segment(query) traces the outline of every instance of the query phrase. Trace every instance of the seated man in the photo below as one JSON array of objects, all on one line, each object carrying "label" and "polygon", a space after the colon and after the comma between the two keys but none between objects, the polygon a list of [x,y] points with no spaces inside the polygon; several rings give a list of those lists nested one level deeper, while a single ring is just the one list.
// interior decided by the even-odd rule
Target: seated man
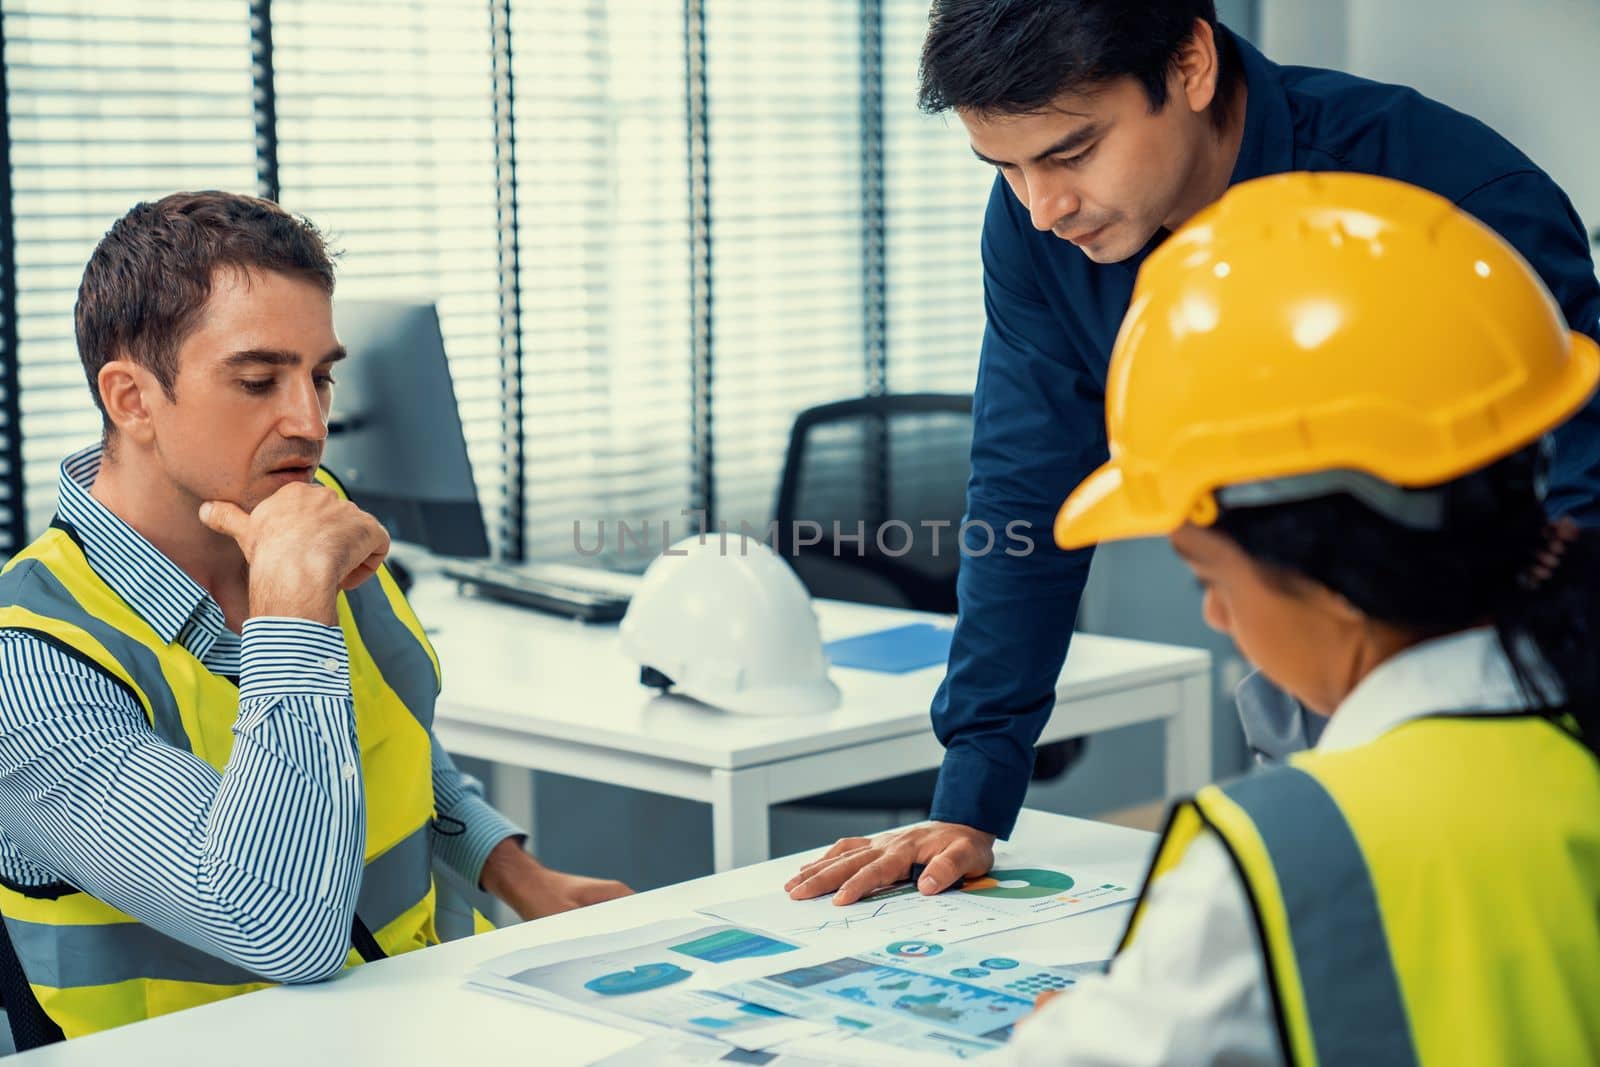
[{"label": "seated man", "polygon": [[1600,534],[1546,518],[1547,435],[1587,402],[1600,376],[1600,351],[1589,337],[1569,329],[1529,264],[1473,217],[1436,195],[1382,177],[1292,174],[1242,184],[1177,232],[1144,266],[1110,364],[1107,401],[1110,460],[1072,492],[1055,523],[1061,546],[1167,533],[1204,588],[1204,616],[1269,677],[1329,722],[1312,752],[1229,785],[1208,787],[1175,810],[1123,948],[1104,978],[1082,982],[1020,1026],[1009,1055],[1024,1064],[1600,1064]]},{"label": "seated man", "polygon": [[[75,309],[79,352],[104,424],[104,440],[63,462],[56,521],[0,573],[0,976],[12,975],[6,1007],[37,1043],[87,1033],[283,982],[321,981],[350,965],[436,943],[434,858],[530,918],[626,894],[624,885],[548,871],[520,848],[525,836],[470,789],[430,731],[440,668],[416,618],[384,566],[388,535],[319,470],[340,346],[332,325],[333,262],[318,230],[266,200],[209,191],[138,205],[110,229],[87,264]],[[36,1005],[11,999],[31,986]]]}]

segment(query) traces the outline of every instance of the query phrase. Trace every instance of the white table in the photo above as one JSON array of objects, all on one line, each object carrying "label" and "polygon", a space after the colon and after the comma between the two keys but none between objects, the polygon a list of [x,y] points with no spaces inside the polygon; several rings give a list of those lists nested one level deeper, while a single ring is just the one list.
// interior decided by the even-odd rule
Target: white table
[{"label": "white table", "polygon": [[[14,1061],[21,1067],[167,1067],[174,1063],[226,1063],[235,1066],[414,1064],[423,1067],[586,1064],[634,1044],[639,1036],[465,988],[462,981],[480,963],[518,949],[688,915],[693,909],[778,888],[801,860],[788,858],[713,876],[363,966],[319,985],[275,988],[33,1051]],[[1037,859],[1087,867],[1137,885],[1155,841],[1152,834],[1066,817],[1024,810],[1010,848]],[[1053,923],[993,936],[984,945],[1044,962],[1073,962],[1106,957],[1123,931],[1131,905],[1120,905]]]},{"label": "white table", "polygon": [[[759,717],[728,714],[675,695],[658,696],[638,684],[638,668],[619,651],[615,625],[588,625],[457,593],[454,583],[431,577],[419,581],[410,598],[438,652],[445,680],[434,728],[445,749],[519,771],[495,774],[494,800],[515,819],[533,808],[528,770],[552,772],[706,802],[712,807],[715,870],[723,871],[769,858],[769,809],[776,803],[937,767],[944,754],[930,727],[929,706],[944,673],[943,664],[900,675],[835,667],[831,673],[844,699],[830,714]],[[1206,651],[1078,633],[1057,685],[1055,712],[1040,741],[1047,743],[1157,719],[1165,722],[1165,786],[1168,797],[1191,792],[1212,779],[1210,655]],[[832,601],[816,602],[825,641],[941,616]]]}]

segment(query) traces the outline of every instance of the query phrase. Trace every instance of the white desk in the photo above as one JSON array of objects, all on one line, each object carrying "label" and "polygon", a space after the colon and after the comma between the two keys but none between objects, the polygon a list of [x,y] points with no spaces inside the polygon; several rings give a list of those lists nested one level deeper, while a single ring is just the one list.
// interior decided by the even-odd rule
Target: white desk
[{"label": "white desk", "polygon": [[[731,715],[676,696],[656,696],[638,683],[638,668],[619,652],[615,626],[592,626],[458,594],[453,583],[430,577],[420,581],[410,597],[439,654],[445,683],[435,722],[437,736],[448,751],[491,761],[501,767],[553,772],[706,802],[712,807],[715,870],[722,871],[768,859],[770,806],[803,797],[937,767],[944,754],[930,727],[928,708],[945,671],[942,665],[900,675],[838,668],[831,672],[843,695],[841,706],[826,715],[761,717]],[[1058,682],[1056,711],[1040,740],[1051,742],[1152,720],[1165,720],[1167,795],[1191,792],[1211,780],[1211,692],[1209,652],[1079,633]],[[816,605],[825,641],[939,616],[820,600]],[[512,818],[526,818],[533,804],[527,774],[496,773],[495,800]]]},{"label": "white desk", "polygon": [[[462,981],[478,964],[510,951],[686,915],[699,907],[773,890],[799,865],[793,857],[713,876],[363,966],[320,985],[275,988],[34,1051],[16,1060],[20,1067],[167,1067],[175,1063],[225,1063],[236,1066],[413,1064],[423,1067],[586,1064],[633,1044],[638,1036],[468,989]],[[1155,836],[1112,826],[1025,810],[1012,846],[1040,859],[1093,868],[1133,884],[1142,876]],[[1122,932],[1131,905],[1119,905],[1058,922],[994,936],[984,944],[1047,962],[1070,962],[1107,956]]]}]

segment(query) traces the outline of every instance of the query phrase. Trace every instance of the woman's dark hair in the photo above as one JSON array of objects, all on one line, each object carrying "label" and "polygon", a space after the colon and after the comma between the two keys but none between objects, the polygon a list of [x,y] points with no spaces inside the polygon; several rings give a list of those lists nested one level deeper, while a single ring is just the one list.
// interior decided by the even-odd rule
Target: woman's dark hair
[{"label": "woman's dark hair", "polygon": [[[1179,51],[1192,35],[1198,19],[1217,29],[1214,0],[1151,0],[1135,4],[1122,0],[934,0],[921,58],[919,104],[924,111],[936,114],[955,108],[985,114],[1028,114],[1043,110],[1065,91],[1087,90],[1127,75],[1140,81],[1154,113],[1167,103],[1167,78]],[[1209,112],[1219,129],[1226,121],[1227,108],[1240,82],[1239,58],[1226,35],[1218,34],[1219,68],[1217,91]]]},{"label": "woman's dark hair", "polygon": [[1528,579],[1551,535],[1540,489],[1546,460],[1540,447],[1529,447],[1442,487],[1445,520],[1439,530],[1420,530],[1395,523],[1349,495],[1337,494],[1299,502],[1228,509],[1213,527],[1269,569],[1309,578],[1337,593],[1371,618],[1426,638],[1492,623],[1530,704],[1545,712],[1571,714],[1591,749],[1600,743],[1600,547],[1596,532],[1581,532],[1565,549],[1559,563],[1542,582]]}]

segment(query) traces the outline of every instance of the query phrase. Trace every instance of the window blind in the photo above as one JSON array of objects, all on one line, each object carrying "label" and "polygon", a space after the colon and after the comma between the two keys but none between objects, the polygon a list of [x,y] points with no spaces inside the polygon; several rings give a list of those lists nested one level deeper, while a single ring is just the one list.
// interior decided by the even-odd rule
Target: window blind
[{"label": "window blind", "polygon": [[928,18],[929,0],[883,0],[885,97],[884,118],[887,341],[888,385],[893,392],[935,391],[970,392],[974,386],[985,319],[979,245],[984,211],[996,171],[973,157],[964,129],[954,115],[928,116],[917,109],[918,66]]},{"label": "window blind", "polygon": [[687,532],[681,512],[690,506],[691,456],[690,257],[683,6],[644,0],[528,0],[513,4],[511,25],[515,97],[523,369],[525,535],[530,557],[557,558],[574,556],[574,522],[580,525],[585,553],[594,547],[603,521],[609,552],[617,556],[617,522],[637,531],[651,522],[651,549],[630,540],[617,564],[640,566],[660,546],[662,522],[670,522],[674,538]]},{"label": "window blind", "polygon": [[[10,143],[6,101],[6,78],[4,64],[0,62],[0,566],[19,547],[24,538],[21,507],[22,489],[20,460],[21,440],[16,371],[15,248],[11,192]],[[0,36],[0,51],[3,51],[3,36]]]},{"label": "window blind", "polygon": [[[701,202],[691,191],[685,7],[646,0],[498,0],[498,8],[440,0],[275,0],[270,6],[274,76],[276,174],[283,203],[314,218],[343,250],[339,294],[436,301],[478,485],[494,547],[547,558],[575,555],[574,523],[590,545],[603,520],[613,549],[617,522],[671,521],[679,534],[695,497],[697,443],[709,444],[716,509],[729,523],[767,521],[793,417],[804,407],[863,393],[871,380],[863,231],[863,11],[881,7],[888,388],[970,390],[983,323],[977,239],[991,174],[971,159],[958,123],[915,111],[916,61],[926,21],[927,0],[823,0],[805,7],[703,0],[709,195]],[[78,0],[3,0],[12,162],[20,460],[0,454],[0,492],[15,471],[31,531],[49,521],[59,458],[99,431],[73,345],[71,309],[83,263],[103,230],[135,201],[183,188],[255,189],[257,157],[251,77],[251,5],[244,0],[154,0],[131,9]],[[691,222],[710,233],[709,391],[695,392],[693,279],[701,250],[691,246]],[[0,375],[0,442],[6,441],[4,379]]]},{"label": "window blind", "polygon": [[802,5],[706,0],[706,35],[711,195],[713,380],[712,399],[717,513],[735,529],[741,520],[760,526],[770,517],[788,436],[795,414],[811,405],[861,395],[867,386],[863,317],[860,60],[862,26],[856,0],[820,0]]},{"label": "window blind", "polygon": [[136,6],[108,5],[90,0],[4,0],[3,16],[15,225],[17,366],[20,393],[24,514],[30,537],[47,525],[54,510],[59,461],[68,453],[98,438],[100,426],[73,340],[73,307],[84,264],[106,229],[135,203],[179,189],[218,188],[251,191],[256,183],[248,11],[244,0],[148,0]]},{"label": "window blind", "polygon": [[344,252],[338,263],[338,297],[407,300],[436,303],[476,486],[494,551],[506,549],[509,470],[504,444],[509,433],[499,307],[500,255],[489,5],[444,0],[275,0],[271,8],[276,95],[279,178],[283,205],[311,217]]}]

